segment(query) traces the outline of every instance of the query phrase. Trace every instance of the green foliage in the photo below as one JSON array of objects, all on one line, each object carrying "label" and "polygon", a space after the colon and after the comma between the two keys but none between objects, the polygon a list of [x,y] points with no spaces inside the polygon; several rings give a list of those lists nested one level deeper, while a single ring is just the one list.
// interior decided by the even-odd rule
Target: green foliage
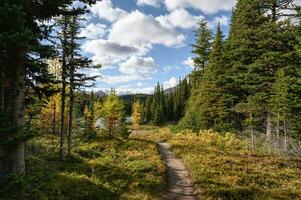
[{"label": "green foliage", "polygon": [[219,25],[218,25],[215,37],[213,42],[208,66],[202,71],[201,78],[199,81],[199,86],[193,89],[193,94],[190,99],[188,105],[185,115],[185,117],[181,120],[178,128],[189,128],[197,131],[201,129],[208,129],[212,128],[219,131],[223,131],[228,129],[230,125],[228,120],[226,117],[229,111],[227,108],[229,101],[228,97],[225,91],[223,80],[224,76],[223,72],[224,68],[222,59],[224,46],[223,45],[223,35]]},{"label": "green foliage", "polygon": [[[286,109],[286,115],[290,122],[282,122],[286,124],[285,130],[292,135],[300,135],[299,126],[296,122],[296,118],[300,120],[300,95],[296,93],[300,92],[300,85],[297,80],[300,79],[300,44],[300,25],[293,24],[290,19],[278,20],[287,6],[292,6],[292,0],[276,1],[244,0],[239,0],[233,12],[229,36],[224,42],[220,26],[218,26],[208,59],[201,71],[194,72],[189,76],[192,83],[192,94],[186,107],[185,115],[176,128],[176,130],[191,129],[197,132],[200,130],[211,129],[222,132],[242,132],[247,129],[258,132],[274,132],[279,124],[277,106],[281,109]],[[205,23],[200,23],[200,33],[196,35],[196,43],[193,47],[200,50],[193,52],[204,62],[204,47],[206,43],[203,35],[209,36],[205,32]],[[285,71],[285,75],[279,76],[279,70]],[[283,83],[288,84],[285,89]],[[275,117],[271,123],[271,116]],[[277,105],[278,100],[281,105]]]},{"label": "green foliage", "polygon": [[36,199],[45,199],[54,200],[58,199],[71,200],[75,199],[82,200],[97,199],[101,200],[108,199],[160,199],[165,187],[165,166],[157,153],[156,144],[134,139],[123,140],[111,139],[97,138],[93,141],[82,142],[84,140],[75,140],[76,144],[74,147],[73,162],[59,162],[58,157],[58,150],[56,147],[59,138],[55,136],[43,136],[29,141],[28,144],[27,170],[26,175],[12,175],[8,179],[0,181],[0,199],[6,200],[19,199],[29,200]]},{"label": "green foliage", "polygon": [[148,97],[144,106],[142,117],[144,123],[147,124],[152,122],[155,125],[161,126],[165,123],[176,123],[184,116],[186,105],[191,93],[191,85],[185,76],[185,79],[180,79],[178,84],[173,88],[169,88],[165,91],[162,86],[158,83],[155,89],[154,95]]},{"label": "green foliage", "polygon": [[204,69],[207,66],[209,59],[211,44],[212,34],[209,28],[208,23],[208,22],[203,19],[198,22],[199,27],[195,34],[196,38],[196,44],[193,45],[193,53],[197,56],[193,59],[195,67],[195,71],[199,71]]}]

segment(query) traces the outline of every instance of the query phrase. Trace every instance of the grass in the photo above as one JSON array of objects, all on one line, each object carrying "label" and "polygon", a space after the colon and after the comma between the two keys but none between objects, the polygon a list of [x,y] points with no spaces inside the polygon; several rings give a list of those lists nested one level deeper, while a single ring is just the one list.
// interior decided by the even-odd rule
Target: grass
[{"label": "grass", "polygon": [[156,144],[148,141],[143,141],[136,139],[118,139],[98,138],[92,141],[80,141],[75,144],[74,153],[69,162],[59,162],[57,145],[58,143],[58,138],[54,136],[44,136],[35,139],[29,142],[29,148],[30,152],[26,159],[27,170],[25,176],[17,175],[13,175],[7,180],[0,184],[0,200],[7,200],[15,199],[30,200],[87,200],[126,199],[159,199],[164,195],[165,187],[165,167],[157,152]]},{"label": "grass", "polygon": [[198,195],[200,199],[267,199],[301,199],[301,159],[299,156],[291,157],[286,157],[276,153],[268,153],[261,150],[250,150],[247,142],[241,140],[230,134],[222,135],[208,131],[200,132],[199,137],[188,130],[179,134],[172,134],[167,127],[153,134],[143,135],[139,136],[148,140],[155,141],[162,139],[167,140],[172,144],[172,149],[176,156],[182,159],[190,172],[196,186]]}]

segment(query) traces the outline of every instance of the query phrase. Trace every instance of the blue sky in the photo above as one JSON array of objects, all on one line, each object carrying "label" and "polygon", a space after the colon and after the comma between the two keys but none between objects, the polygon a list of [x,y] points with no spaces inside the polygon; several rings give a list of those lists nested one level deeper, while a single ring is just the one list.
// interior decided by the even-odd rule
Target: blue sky
[{"label": "blue sky", "polygon": [[177,83],[178,79],[190,73],[192,69],[191,54],[191,46],[194,42],[193,30],[196,30],[198,20],[205,18],[214,32],[218,20],[221,24],[226,36],[229,26],[229,22],[232,8],[235,4],[235,0],[104,0],[89,8],[91,12],[84,17],[88,20],[80,34],[86,38],[82,45],[82,49],[85,55],[93,59],[95,63],[102,64],[103,69],[91,70],[87,72],[91,75],[97,75],[101,77],[96,80],[96,87],[92,90],[107,90],[113,87],[121,94],[126,93],[151,93],[154,87],[158,81],[163,84],[165,88],[174,87]]}]

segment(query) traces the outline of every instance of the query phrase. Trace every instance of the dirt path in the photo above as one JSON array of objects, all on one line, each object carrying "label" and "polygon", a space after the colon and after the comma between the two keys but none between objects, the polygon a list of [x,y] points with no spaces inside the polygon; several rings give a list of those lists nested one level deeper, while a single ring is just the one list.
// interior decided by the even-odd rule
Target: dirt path
[{"label": "dirt path", "polygon": [[168,199],[173,200],[196,200],[196,196],[195,198],[193,183],[189,177],[188,171],[184,165],[181,160],[175,158],[174,156],[170,150],[170,144],[169,144],[165,142],[159,142],[158,144],[160,153],[163,159],[166,163],[168,176]]}]

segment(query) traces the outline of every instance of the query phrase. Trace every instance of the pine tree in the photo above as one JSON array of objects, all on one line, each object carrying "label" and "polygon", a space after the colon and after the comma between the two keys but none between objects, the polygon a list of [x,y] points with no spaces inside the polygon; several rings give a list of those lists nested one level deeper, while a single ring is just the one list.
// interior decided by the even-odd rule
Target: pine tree
[{"label": "pine tree", "polygon": [[286,12],[289,10],[294,10],[294,0],[265,0],[264,2],[263,0],[263,5],[269,18],[274,22],[275,22],[281,18],[282,17],[289,16],[293,16],[294,14],[290,12],[291,13]]},{"label": "pine tree", "polygon": [[208,27],[208,22],[203,19],[198,22],[199,27],[195,34],[196,39],[196,43],[193,45],[193,50],[192,52],[197,56],[193,59],[195,66],[195,71],[199,71],[204,69],[208,63],[211,45],[212,34],[209,28]]},{"label": "pine tree", "polygon": [[[184,124],[188,124],[192,122],[192,118],[196,118],[198,122],[197,125],[193,123],[194,129],[207,129],[214,128],[218,130],[226,130],[230,127],[227,121],[227,96],[224,92],[224,88],[223,62],[223,35],[221,30],[220,25],[218,25],[215,37],[213,42],[212,47],[211,53],[209,57],[209,62],[208,66],[204,69],[202,74],[200,83],[200,87],[194,89],[194,93],[189,102],[186,114],[184,118],[181,122],[182,126]],[[193,114],[193,112],[197,112],[197,115]]]},{"label": "pine tree", "polygon": [[144,108],[144,119],[145,123],[150,123],[152,120],[152,100],[151,96],[148,96],[146,100],[146,102]]}]

